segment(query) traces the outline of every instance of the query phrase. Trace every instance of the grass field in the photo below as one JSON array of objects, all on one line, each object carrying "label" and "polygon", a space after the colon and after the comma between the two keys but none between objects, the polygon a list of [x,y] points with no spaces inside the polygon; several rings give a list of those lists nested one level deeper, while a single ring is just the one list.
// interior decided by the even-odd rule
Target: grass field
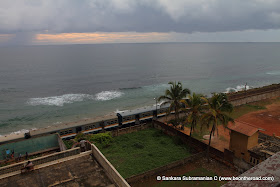
[{"label": "grass field", "polygon": [[[194,187],[192,186],[201,187],[217,187],[222,185],[226,183],[227,182],[214,181],[215,180],[211,181],[163,181],[155,185],[154,187],[187,187],[185,186]],[[210,177],[216,176],[216,174],[204,168],[200,167],[193,170],[182,175],[181,177],[184,176],[188,177],[189,176],[194,176],[192,177],[199,176],[206,176]]]},{"label": "grass field", "polygon": [[124,178],[130,177],[130,176],[142,173],[149,170],[156,168],[187,157],[191,155],[189,151],[188,147],[179,140],[175,138],[170,137],[164,134],[159,130],[151,128],[148,129],[123,135],[116,137],[114,137],[113,142],[110,146],[106,148],[102,146],[97,144],[97,146],[106,157],[114,166]]},{"label": "grass field", "polygon": [[280,102],[280,97],[279,97],[275,99],[268,99],[260,101],[259,101],[252,103],[239,106],[235,107],[234,106],[234,110],[230,115],[231,117],[235,119],[240,117],[245,114],[255,111],[266,109],[266,106],[271,104]]}]

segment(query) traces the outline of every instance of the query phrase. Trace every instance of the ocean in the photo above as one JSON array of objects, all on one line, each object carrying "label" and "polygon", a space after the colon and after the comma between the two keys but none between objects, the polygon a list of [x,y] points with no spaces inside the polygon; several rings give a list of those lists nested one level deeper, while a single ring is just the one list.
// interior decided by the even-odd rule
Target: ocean
[{"label": "ocean", "polygon": [[165,89],[169,88],[168,81],[181,81],[184,86],[194,92],[210,95],[214,92],[224,92],[235,91],[243,89],[245,84],[250,88],[258,87],[280,82],[280,43],[161,43],[159,44],[109,44],[38,46],[12,46],[0,47],[0,135],[22,132],[32,129],[40,128],[73,121],[78,121],[121,111],[155,104],[154,98],[164,94]]}]

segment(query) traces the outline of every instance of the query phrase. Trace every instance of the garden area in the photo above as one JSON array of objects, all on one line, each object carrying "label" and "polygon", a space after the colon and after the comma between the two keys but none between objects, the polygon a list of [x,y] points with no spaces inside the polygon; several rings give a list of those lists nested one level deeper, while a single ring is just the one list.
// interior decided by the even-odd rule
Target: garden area
[{"label": "garden area", "polygon": [[111,136],[110,132],[89,135],[79,134],[74,139],[70,140],[63,140],[68,149],[72,147],[76,143],[83,139],[95,144],[98,148],[123,177],[126,178],[166,165],[173,162],[187,157],[191,155],[188,147],[177,137],[171,137],[165,134],[161,131],[157,129],[151,128],[114,137]]},{"label": "garden area", "polygon": [[187,146],[179,139],[174,137],[170,137],[164,134],[159,130],[151,128],[123,135],[116,137],[114,137],[112,142],[109,146],[105,146],[100,143],[95,143],[96,145],[101,151],[105,156],[114,166],[125,179],[131,176],[136,175],[155,168],[166,165],[170,163],[187,157],[191,155]]}]

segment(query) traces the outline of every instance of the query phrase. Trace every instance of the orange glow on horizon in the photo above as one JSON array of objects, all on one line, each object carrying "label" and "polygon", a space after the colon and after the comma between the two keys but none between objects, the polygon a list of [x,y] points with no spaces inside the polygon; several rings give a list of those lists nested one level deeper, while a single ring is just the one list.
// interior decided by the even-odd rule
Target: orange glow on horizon
[{"label": "orange glow on horizon", "polygon": [[0,34],[0,42],[6,42],[11,39],[11,38],[15,36],[14,34]]},{"label": "orange glow on horizon", "polygon": [[98,32],[94,33],[71,33],[49,34],[37,34],[35,38],[35,42],[38,43],[105,43],[126,42],[149,42],[166,40],[168,38],[169,34],[170,33],[159,33],[155,32],[147,33],[125,32],[115,33],[101,33]]}]

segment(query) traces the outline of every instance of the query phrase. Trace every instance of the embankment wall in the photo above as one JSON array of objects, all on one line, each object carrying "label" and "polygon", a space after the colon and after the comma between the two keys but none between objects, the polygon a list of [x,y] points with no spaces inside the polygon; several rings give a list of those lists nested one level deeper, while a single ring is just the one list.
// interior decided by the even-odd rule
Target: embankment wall
[{"label": "embankment wall", "polygon": [[245,91],[241,91],[233,93],[227,93],[229,101],[235,106],[239,106],[245,104],[254,102],[262,100],[267,99],[278,97],[280,96],[280,84],[273,84],[271,85],[258,88],[250,89]]}]

